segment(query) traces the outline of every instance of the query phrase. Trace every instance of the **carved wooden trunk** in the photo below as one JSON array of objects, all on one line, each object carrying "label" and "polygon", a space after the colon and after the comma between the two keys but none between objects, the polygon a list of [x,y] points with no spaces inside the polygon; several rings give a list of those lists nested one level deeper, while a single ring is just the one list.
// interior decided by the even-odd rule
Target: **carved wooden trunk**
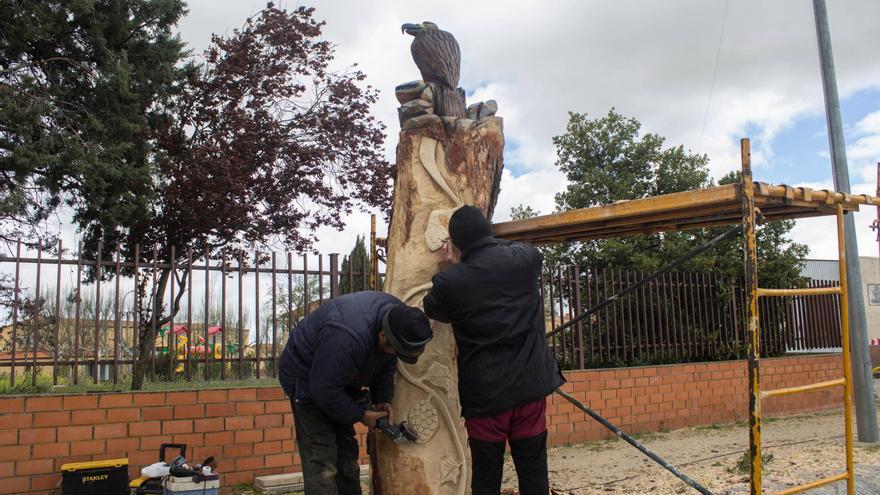
[{"label": "carved wooden trunk", "polygon": [[[490,116],[478,120],[446,118],[424,115],[404,124],[397,150],[397,174],[395,183],[393,216],[389,230],[387,275],[383,289],[412,306],[419,306],[437,270],[437,251],[446,237],[449,217],[462,204],[472,204],[482,208],[490,218],[496,201],[503,164],[503,135],[501,118]],[[406,420],[420,433],[418,443],[395,444],[382,435],[374,435],[375,451],[372,455],[373,493],[384,495],[443,494],[464,494],[470,491],[470,465],[466,434],[460,414],[454,339],[449,325],[433,321],[434,338],[416,365],[398,364],[393,405],[396,421]]]}]

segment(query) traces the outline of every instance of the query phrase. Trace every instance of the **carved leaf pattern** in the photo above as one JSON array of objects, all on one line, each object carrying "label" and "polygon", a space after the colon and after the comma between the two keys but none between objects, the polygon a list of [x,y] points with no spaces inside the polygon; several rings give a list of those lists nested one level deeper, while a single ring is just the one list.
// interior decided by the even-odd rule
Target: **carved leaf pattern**
[{"label": "carved leaf pattern", "polygon": [[448,483],[457,484],[460,476],[461,467],[461,463],[446,455],[441,462],[440,466],[441,478],[441,484]]},{"label": "carved leaf pattern", "polygon": [[454,378],[450,369],[446,366],[438,362],[433,362],[428,371],[427,376],[429,383],[442,390],[448,394],[452,390],[454,383]]}]

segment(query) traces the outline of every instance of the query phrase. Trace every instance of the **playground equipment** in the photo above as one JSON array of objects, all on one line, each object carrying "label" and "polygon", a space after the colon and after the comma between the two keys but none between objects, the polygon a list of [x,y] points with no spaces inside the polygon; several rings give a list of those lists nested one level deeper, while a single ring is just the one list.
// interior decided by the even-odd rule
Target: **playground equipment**
[{"label": "playground equipment", "polygon": [[[222,341],[223,329],[219,326],[212,326],[208,328],[207,339],[201,335],[196,336],[197,343],[193,346],[190,342],[189,329],[183,325],[175,325],[173,331],[167,326],[161,328],[157,336],[157,344],[156,348],[157,354],[167,354],[172,345],[174,349],[175,373],[183,373],[186,368],[186,363],[190,358],[205,359],[207,355],[215,360],[221,360],[224,356],[224,346]],[[226,354],[234,354],[237,350],[237,344],[227,343],[226,348]]]}]

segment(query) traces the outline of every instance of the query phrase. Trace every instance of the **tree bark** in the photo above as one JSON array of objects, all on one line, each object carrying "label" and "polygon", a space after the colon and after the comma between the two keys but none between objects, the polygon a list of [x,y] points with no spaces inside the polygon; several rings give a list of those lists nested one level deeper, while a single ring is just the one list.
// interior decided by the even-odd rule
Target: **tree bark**
[{"label": "tree bark", "polygon": [[[138,308],[140,314],[138,319],[140,323],[138,344],[132,370],[132,381],[131,390],[142,390],[146,373],[150,358],[155,351],[155,343],[157,330],[179,312],[180,301],[186,290],[186,276],[179,280],[177,293],[168,314],[164,317],[164,295],[171,277],[176,275],[168,268],[163,268],[161,272],[149,299],[150,303],[149,313],[142,306]],[[150,318],[144,318],[148,313]]]},{"label": "tree bark", "polygon": [[[502,119],[490,116],[479,121],[448,118],[435,118],[427,126],[401,131],[397,153],[397,174],[394,193],[394,210],[388,237],[388,262],[384,289],[412,306],[420,306],[438,266],[436,252],[447,237],[449,216],[461,205],[470,204],[480,207],[491,217],[499,190],[498,186],[503,165],[503,146]],[[399,364],[395,382],[394,421],[406,420],[420,433],[417,443],[395,444],[380,434],[374,434],[371,457],[374,493],[382,495],[437,494],[464,494],[470,491],[470,464],[466,433],[460,414],[455,344],[450,325],[432,321],[434,337],[416,365]]]}]

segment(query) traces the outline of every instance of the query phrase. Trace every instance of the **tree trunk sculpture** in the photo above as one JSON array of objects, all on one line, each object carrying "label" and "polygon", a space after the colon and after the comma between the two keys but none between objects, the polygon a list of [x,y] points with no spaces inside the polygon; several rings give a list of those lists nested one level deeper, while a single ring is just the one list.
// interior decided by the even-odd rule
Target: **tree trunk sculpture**
[{"label": "tree trunk sculpture", "polygon": [[[398,147],[392,221],[389,228],[387,273],[383,289],[410,305],[419,306],[438,268],[436,252],[447,237],[449,216],[462,204],[472,204],[482,208],[490,218],[496,202],[503,163],[502,119],[494,116],[495,102],[478,103],[469,109],[471,118],[439,117],[433,113],[433,85],[418,81],[398,86],[402,125]],[[464,494],[470,491],[470,465],[466,434],[460,414],[455,345],[450,325],[433,321],[434,337],[416,365],[398,364],[393,405],[396,421],[407,420],[420,434],[416,443],[395,444],[382,435],[374,435],[372,453],[373,493],[382,495],[443,494]]]}]

